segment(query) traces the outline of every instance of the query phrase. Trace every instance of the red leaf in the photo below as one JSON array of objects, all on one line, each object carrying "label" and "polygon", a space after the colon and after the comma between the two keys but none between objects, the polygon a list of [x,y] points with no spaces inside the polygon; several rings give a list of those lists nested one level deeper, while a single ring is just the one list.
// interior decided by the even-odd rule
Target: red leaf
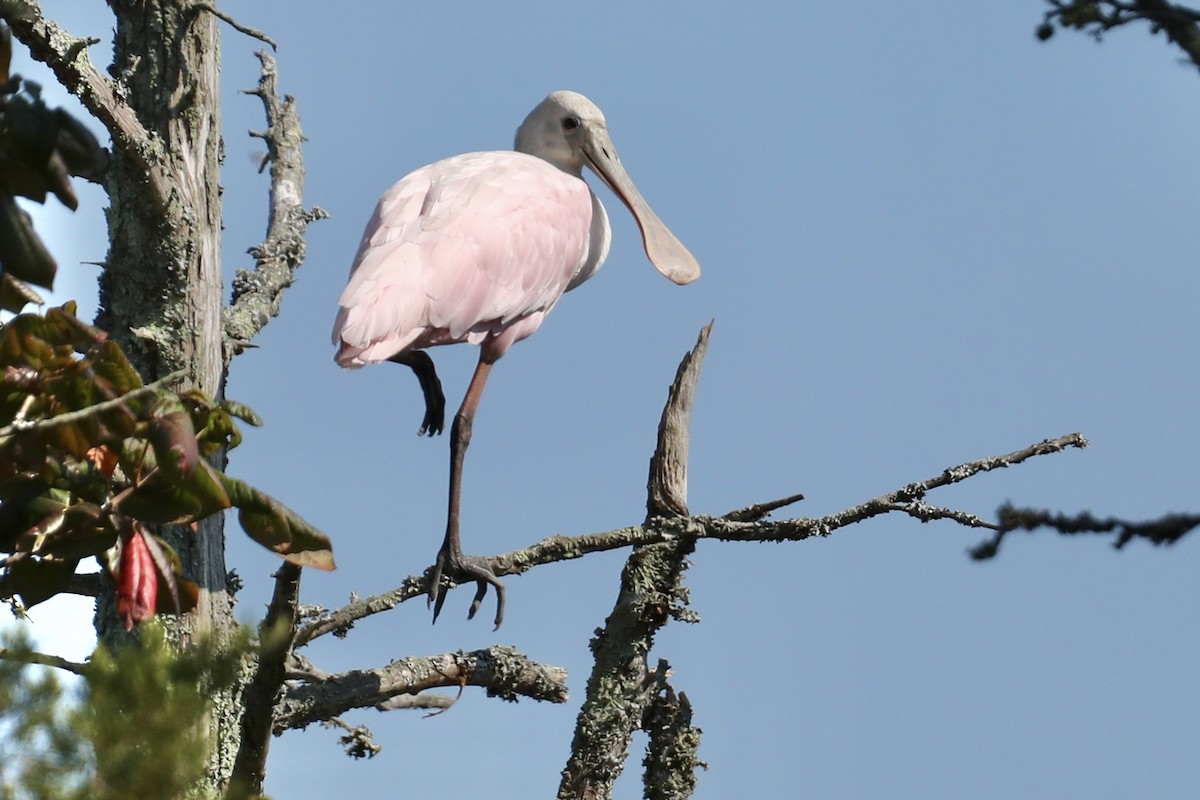
[{"label": "red leaf", "polygon": [[140,530],[136,529],[123,541],[119,562],[119,572],[117,578],[117,612],[125,621],[126,629],[131,631],[135,624],[153,618],[157,602],[157,578],[154,561],[143,534]]},{"label": "red leaf", "polygon": [[106,445],[95,446],[88,450],[85,456],[105,477],[111,478],[118,462],[118,454],[114,449]]}]

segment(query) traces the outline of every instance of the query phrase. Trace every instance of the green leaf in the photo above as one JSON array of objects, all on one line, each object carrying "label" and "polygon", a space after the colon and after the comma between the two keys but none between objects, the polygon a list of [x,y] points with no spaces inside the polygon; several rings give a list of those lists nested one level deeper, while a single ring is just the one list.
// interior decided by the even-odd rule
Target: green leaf
[{"label": "green leaf", "polygon": [[6,594],[19,594],[26,608],[32,607],[64,591],[68,586],[77,566],[78,561],[25,558],[12,564],[7,569],[5,588]]},{"label": "green leaf", "polygon": [[289,508],[268,495],[238,479],[224,475],[223,480],[230,499],[239,510],[239,522],[247,534],[257,542],[294,564],[328,570],[335,568],[331,542],[328,537]]},{"label": "green leaf", "polygon": [[30,216],[18,207],[12,195],[5,192],[0,192],[0,269],[19,280],[52,289],[57,264],[35,230]]},{"label": "green leaf", "polygon": [[97,556],[113,546],[117,535],[108,518],[97,505],[89,502],[76,502],[65,510],[62,526],[52,539],[44,547],[45,551],[62,560],[80,560],[86,557]]},{"label": "green leaf", "polygon": [[106,340],[96,348],[91,358],[92,365],[96,374],[104,379],[115,394],[126,394],[143,386],[143,380],[114,340]]},{"label": "green leaf", "polygon": [[8,311],[19,314],[28,304],[40,305],[44,302],[43,298],[24,282],[17,279],[7,272],[0,272],[0,310]]},{"label": "green leaf", "polygon": [[263,422],[261,418],[249,407],[236,401],[225,400],[221,402],[221,407],[231,415],[253,426],[258,427],[262,426]]},{"label": "green leaf", "polygon": [[153,447],[158,468],[168,478],[174,480],[188,480],[201,462],[195,434],[190,416],[181,409],[156,416],[148,421],[146,429],[147,438]]},{"label": "green leaf", "polygon": [[44,317],[43,336],[54,345],[72,345],[76,352],[84,353],[108,340],[108,335],[101,330],[78,319],[76,315],[76,302],[70,301],[61,306],[47,310]]},{"label": "green leaf", "polygon": [[193,522],[230,507],[231,502],[223,485],[224,476],[202,459],[189,476],[173,478],[159,466],[116,504],[120,513],[150,524],[180,524]]},{"label": "green leaf", "polygon": [[234,448],[241,442],[241,434],[234,422],[234,417],[224,408],[225,403],[215,404],[200,391],[193,389],[180,394],[180,398],[190,411],[201,453],[206,456],[210,455],[223,447]]}]

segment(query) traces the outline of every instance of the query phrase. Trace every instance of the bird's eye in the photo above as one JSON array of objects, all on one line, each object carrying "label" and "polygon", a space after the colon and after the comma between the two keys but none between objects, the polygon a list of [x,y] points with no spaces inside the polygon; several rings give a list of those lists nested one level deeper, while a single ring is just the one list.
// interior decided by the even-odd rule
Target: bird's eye
[{"label": "bird's eye", "polygon": [[580,121],[578,117],[574,116],[568,116],[562,119],[562,126],[564,130],[569,131],[577,129],[580,125]]}]

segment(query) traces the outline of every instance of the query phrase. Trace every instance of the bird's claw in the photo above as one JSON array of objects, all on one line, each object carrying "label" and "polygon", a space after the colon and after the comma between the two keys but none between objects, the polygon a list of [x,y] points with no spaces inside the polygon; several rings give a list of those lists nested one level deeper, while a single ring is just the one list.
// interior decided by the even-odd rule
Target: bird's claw
[{"label": "bird's claw", "polygon": [[411,368],[418,379],[424,397],[426,408],[418,436],[434,436],[443,432],[445,415],[445,396],[434,363],[428,354],[420,350],[402,352],[392,356],[388,360]]},{"label": "bird's claw", "polygon": [[428,602],[433,608],[433,620],[435,624],[444,604],[449,586],[442,586],[443,576],[452,584],[475,582],[477,587],[467,618],[473,619],[487,593],[488,585],[494,587],[497,597],[497,607],[494,623],[494,630],[498,630],[503,620],[505,604],[505,587],[494,572],[491,559],[483,557],[450,552],[444,549],[439,554],[429,577]]},{"label": "bird's claw", "polygon": [[443,433],[444,419],[436,417],[431,409],[427,409],[426,413],[418,432],[419,437],[426,436],[431,437]]}]

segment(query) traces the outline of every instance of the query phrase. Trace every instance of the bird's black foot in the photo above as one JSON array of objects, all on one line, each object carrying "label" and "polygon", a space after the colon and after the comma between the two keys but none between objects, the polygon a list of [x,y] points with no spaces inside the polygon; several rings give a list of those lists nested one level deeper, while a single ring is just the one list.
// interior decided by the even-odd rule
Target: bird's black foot
[{"label": "bird's black foot", "polygon": [[408,366],[412,369],[418,379],[425,400],[426,410],[418,435],[423,436],[432,436],[443,433],[445,412],[445,397],[431,357],[422,350],[399,353],[389,359],[392,362]]},{"label": "bird's black foot", "polygon": [[494,573],[491,559],[452,551],[444,546],[429,571],[428,603],[433,606],[433,622],[440,615],[449,587],[441,585],[443,577],[455,584],[476,582],[477,589],[468,613],[468,619],[473,619],[486,595],[488,585],[494,587],[497,597],[497,607],[494,623],[494,630],[498,630],[502,623],[505,605],[505,586]]}]

